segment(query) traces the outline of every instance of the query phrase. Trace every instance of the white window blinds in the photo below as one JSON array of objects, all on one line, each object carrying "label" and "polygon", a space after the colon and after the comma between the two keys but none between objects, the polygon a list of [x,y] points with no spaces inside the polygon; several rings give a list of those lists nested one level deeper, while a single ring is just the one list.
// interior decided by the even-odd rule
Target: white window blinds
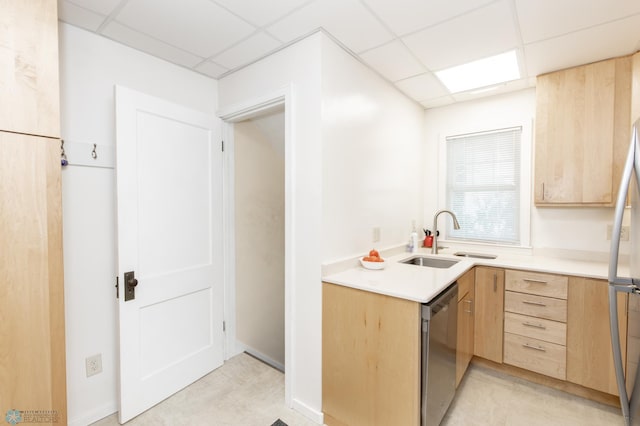
[{"label": "white window blinds", "polygon": [[447,208],[455,212],[460,224],[460,230],[453,230],[452,221],[447,221],[447,239],[457,240],[511,244],[520,244],[520,151],[522,127],[487,132],[447,137]]}]

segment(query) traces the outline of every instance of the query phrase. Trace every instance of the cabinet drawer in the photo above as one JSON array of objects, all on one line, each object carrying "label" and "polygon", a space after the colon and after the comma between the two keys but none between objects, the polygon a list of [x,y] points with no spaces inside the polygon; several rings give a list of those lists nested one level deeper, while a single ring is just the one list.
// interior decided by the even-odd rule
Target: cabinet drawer
[{"label": "cabinet drawer", "polygon": [[538,318],[518,314],[509,312],[505,312],[505,320],[504,329],[505,333],[517,334],[526,337],[530,337],[554,344],[562,345],[566,345],[566,324],[559,322]]},{"label": "cabinet drawer", "polygon": [[563,300],[520,293],[509,291],[505,291],[505,311],[543,318],[566,323],[567,313],[567,301]]},{"label": "cabinet drawer", "polygon": [[504,333],[504,363],[508,364],[563,380],[566,380],[566,347],[532,338],[517,335],[509,333]]},{"label": "cabinet drawer", "polygon": [[505,273],[505,286],[506,290],[551,297],[567,300],[567,293],[568,277],[564,276],[525,271],[507,270]]}]

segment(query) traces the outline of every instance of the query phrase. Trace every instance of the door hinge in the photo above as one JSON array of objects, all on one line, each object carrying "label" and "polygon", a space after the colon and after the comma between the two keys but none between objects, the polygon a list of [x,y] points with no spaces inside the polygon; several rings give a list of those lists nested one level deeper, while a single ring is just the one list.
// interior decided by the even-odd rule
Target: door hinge
[{"label": "door hinge", "polygon": [[224,142],[222,139],[221,144],[221,151],[224,152]]},{"label": "door hinge", "polygon": [[116,286],[115,284],[116,292],[116,298],[119,299],[119,278],[120,277],[116,276]]},{"label": "door hinge", "polygon": [[226,323],[224,320],[222,324],[223,332],[226,332]]}]

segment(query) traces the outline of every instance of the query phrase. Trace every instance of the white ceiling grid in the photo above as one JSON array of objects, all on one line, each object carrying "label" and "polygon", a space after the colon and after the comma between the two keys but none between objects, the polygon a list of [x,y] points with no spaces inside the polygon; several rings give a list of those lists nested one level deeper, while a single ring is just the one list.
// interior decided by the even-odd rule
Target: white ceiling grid
[{"label": "white ceiling grid", "polygon": [[[58,0],[61,20],[190,69],[217,78],[269,54],[320,28],[329,33],[353,54],[416,101],[428,108],[533,86],[538,74],[634,52],[640,48],[640,0],[259,0]],[[449,93],[434,75],[435,71],[512,50],[517,50],[522,75],[520,80],[502,85],[495,90],[482,93]]]}]

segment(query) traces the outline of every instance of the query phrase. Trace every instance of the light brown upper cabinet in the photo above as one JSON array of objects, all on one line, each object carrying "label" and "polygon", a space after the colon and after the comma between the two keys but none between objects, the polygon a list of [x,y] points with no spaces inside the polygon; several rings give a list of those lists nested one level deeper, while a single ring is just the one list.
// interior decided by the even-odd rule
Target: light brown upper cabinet
[{"label": "light brown upper cabinet", "polygon": [[0,129],[8,131],[56,138],[60,138],[59,101],[58,48],[58,35],[57,2],[49,0],[0,0],[0,98]]},{"label": "light brown upper cabinet", "polygon": [[563,205],[568,206],[612,206],[615,202],[619,182],[630,135],[631,81],[632,56],[627,56],[599,62],[538,76],[536,93],[537,99],[535,152],[535,203],[539,206]]}]

